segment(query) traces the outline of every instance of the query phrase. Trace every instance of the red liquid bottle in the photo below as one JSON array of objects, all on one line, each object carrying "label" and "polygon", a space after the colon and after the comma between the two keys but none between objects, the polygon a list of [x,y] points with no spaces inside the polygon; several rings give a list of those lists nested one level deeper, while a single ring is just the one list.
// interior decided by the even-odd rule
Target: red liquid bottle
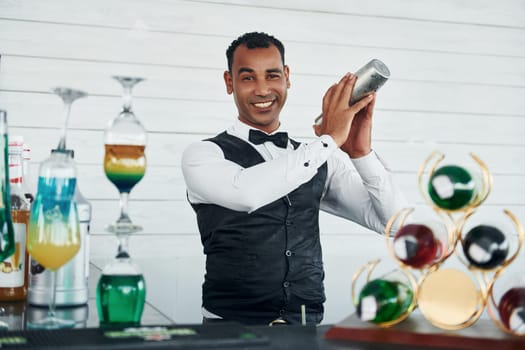
[{"label": "red liquid bottle", "polygon": [[435,236],[433,231],[428,226],[420,224],[408,224],[399,229],[394,239],[394,254],[405,264],[415,268],[420,268],[433,262],[441,255],[441,243]]},{"label": "red liquid bottle", "polygon": [[498,309],[501,321],[507,329],[519,334],[525,334],[525,287],[516,287],[508,290],[502,297],[499,302]]}]

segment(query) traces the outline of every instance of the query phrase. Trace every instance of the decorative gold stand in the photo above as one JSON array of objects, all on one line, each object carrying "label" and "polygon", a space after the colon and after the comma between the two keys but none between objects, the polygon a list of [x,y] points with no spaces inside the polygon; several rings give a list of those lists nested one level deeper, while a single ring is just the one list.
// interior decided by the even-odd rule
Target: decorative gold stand
[{"label": "decorative gold stand", "polygon": [[[424,327],[426,333],[428,327],[417,326],[410,320],[409,315],[417,307],[426,321],[439,329],[450,331],[456,331],[474,327],[486,307],[492,321],[483,319],[482,329],[489,328],[486,321],[507,333],[518,336],[525,336],[525,325],[519,327],[519,331],[508,329],[497,315],[498,302],[494,296],[494,285],[505,270],[518,256],[523,244],[524,234],[522,225],[513,213],[505,208],[504,213],[513,225],[517,236],[516,248],[510,255],[506,245],[489,267],[476,261],[467,246],[463,232],[468,221],[473,220],[473,216],[477,209],[487,198],[492,189],[492,176],[486,164],[478,157],[471,152],[470,156],[480,169],[480,176],[479,186],[473,186],[474,176],[467,170],[455,165],[437,168],[445,156],[438,152],[434,152],[423,162],[418,171],[419,188],[424,199],[443,223],[447,237],[438,239],[435,231],[430,229],[425,223],[406,224],[410,216],[414,214],[415,208],[404,208],[391,217],[386,226],[385,233],[388,252],[398,265],[401,273],[405,276],[415,296],[408,310],[396,319],[388,322],[367,323],[362,321],[356,316],[352,316],[329,332],[327,337],[354,335],[358,338],[365,334],[377,336],[373,329],[394,327],[403,331],[387,333],[395,339],[419,339],[420,327]],[[410,265],[404,257],[399,257],[393,246],[398,238],[402,238],[401,247],[407,244],[414,251],[420,248],[420,238],[425,236],[426,242],[440,242],[442,250],[431,259]],[[375,260],[365,265],[354,274],[352,281],[352,300],[357,307],[357,281],[362,273],[368,269],[366,281],[372,280],[372,273],[379,261]],[[495,227],[481,225],[474,228],[485,229],[481,242],[485,239],[508,242],[509,232],[505,234]],[[446,267],[449,258],[454,255],[462,263],[460,269]],[[464,337],[458,336],[459,341],[475,345],[489,346],[484,340],[465,341]],[[470,239],[471,248],[481,250],[483,245]],[[442,344],[454,346],[454,342],[447,338]],[[416,280],[412,272],[418,272],[420,277]],[[428,239],[430,230],[436,239]],[[489,339],[501,339],[501,332],[498,337],[489,336]],[[408,344],[425,345],[416,341]],[[469,232],[468,237],[480,238],[474,235]],[[424,227],[423,233],[415,229]],[[521,342],[521,349],[525,349],[525,343]],[[483,330],[485,335],[494,333]],[[408,255],[406,248],[401,254]],[[402,321],[406,326],[399,328]]]}]

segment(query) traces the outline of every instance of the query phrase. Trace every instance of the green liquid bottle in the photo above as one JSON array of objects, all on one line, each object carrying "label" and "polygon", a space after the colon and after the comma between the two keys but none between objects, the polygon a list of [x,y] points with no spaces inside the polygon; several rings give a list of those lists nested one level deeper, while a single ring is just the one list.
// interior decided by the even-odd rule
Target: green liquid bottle
[{"label": "green liquid bottle", "polygon": [[145,303],[146,289],[145,281],[143,275],[139,273],[135,266],[131,263],[129,258],[118,258],[106,268],[105,268],[97,286],[96,296],[97,304],[97,309],[101,326],[139,326]]},{"label": "green liquid bottle", "polygon": [[407,312],[414,298],[413,291],[405,284],[400,282],[383,279],[376,279],[370,281],[364,286],[359,295],[357,308],[356,311],[358,316],[361,320],[376,323],[380,323],[394,321]]},{"label": "green liquid bottle", "polygon": [[15,251],[15,242],[14,229],[11,214],[10,194],[9,183],[8,143],[7,126],[7,115],[5,111],[0,110],[0,193],[0,262],[11,256]]},{"label": "green liquid bottle", "polygon": [[433,173],[428,185],[428,191],[431,199],[440,208],[448,210],[458,210],[463,208],[470,204],[476,197],[478,189],[473,177],[467,170],[461,167],[453,165],[441,167]]}]

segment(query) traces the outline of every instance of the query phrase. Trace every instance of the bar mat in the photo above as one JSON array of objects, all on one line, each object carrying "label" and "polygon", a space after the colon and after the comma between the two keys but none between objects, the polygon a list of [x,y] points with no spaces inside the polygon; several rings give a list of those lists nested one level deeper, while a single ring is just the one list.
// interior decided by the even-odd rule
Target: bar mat
[{"label": "bar mat", "polygon": [[11,331],[0,331],[0,349],[52,349],[73,348],[77,350],[98,349],[178,349],[207,348],[205,349],[248,347],[267,345],[269,341],[267,337],[260,335],[237,323],[224,322],[224,323],[201,325],[144,326],[132,328],[114,328],[110,329],[94,328],[58,330],[33,330]]}]

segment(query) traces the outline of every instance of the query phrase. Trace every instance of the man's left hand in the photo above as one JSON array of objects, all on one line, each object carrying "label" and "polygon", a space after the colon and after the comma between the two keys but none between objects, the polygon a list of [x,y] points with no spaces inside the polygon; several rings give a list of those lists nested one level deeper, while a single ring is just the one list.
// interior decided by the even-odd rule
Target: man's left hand
[{"label": "man's left hand", "polygon": [[376,97],[374,93],[369,103],[354,116],[347,140],[345,142],[340,148],[352,158],[359,158],[368,155],[371,151],[371,142],[372,120]]}]

